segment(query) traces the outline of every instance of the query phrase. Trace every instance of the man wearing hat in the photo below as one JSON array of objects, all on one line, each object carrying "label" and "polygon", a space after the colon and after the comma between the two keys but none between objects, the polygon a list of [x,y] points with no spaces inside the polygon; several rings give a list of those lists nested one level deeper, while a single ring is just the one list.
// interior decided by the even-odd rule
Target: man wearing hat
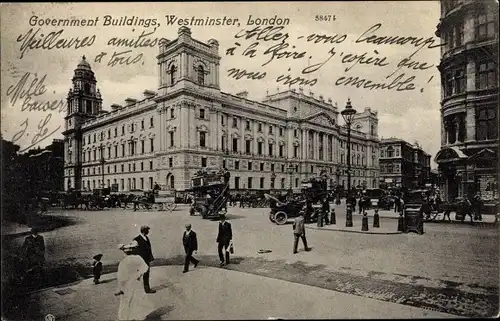
[{"label": "man wearing hat", "polygon": [[140,234],[134,238],[138,245],[137,250],[137,254],[142,257],[145,262],[148,266],[148,269],[143,278],[144,288],[147,293],[155,293],[155,291],[150,288],[149,280],[150,272],[150,264],[154,259],[152,251],[151,243],[148,236],[150,228],[149,226],[143,225],[140,229]]},{"label": "man wearing hat", "polygon": [[[232,238],[232,231],[231,224],[225,220],[225,216],[223,214],[220,218],[218,233],[216,241],[218,244],[218,253],[220,261],[220,266],[223,266],[229,264],[230,258],[229,252],[229,248]],[[225,249],[225,257],[223,254],[223,249]]]},{"label": "man wearing hat", "polygon": [[103,254],[98,254],[93,257],[94,260],[92,264],[93,270],[94,280],[94,284],[99,284],[100,282],[100,277],[103,269],[103,265],[101,261]]},{"label": "man wearing hat", "polygon": [[196,233],[192,230],[191,229],[191,224],[186,224],[185,226],[186,230],[184,231],[183,238],[183,244],[185,251],[186,254],[184,268],[183,273],[184,273],[188,272],[189,268],[189,263],[192,262],[195,268],[198,265],[199,261],[192,256],[193,252],[197,251],[198,248],[197,239]]},{"label": "man wearing hat", "polygon": [[30,235],[25,238],[22,248],[22,254],[24,261],[26,265],[26,273],[33,273],[35,277],[41,277],[42,267],[45,261],[45,244],[43,236],[38,234],[38,228],[32,227]]}]

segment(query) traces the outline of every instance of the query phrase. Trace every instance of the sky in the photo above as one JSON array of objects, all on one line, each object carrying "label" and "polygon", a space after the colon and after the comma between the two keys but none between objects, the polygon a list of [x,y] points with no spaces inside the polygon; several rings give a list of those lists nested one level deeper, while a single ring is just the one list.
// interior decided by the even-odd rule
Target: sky
[{"label": "sky", "polygon": [[[157,90],[158,82],[157,47],[130,48],[113,46],[113,38],[137,39],[141,33],[151,34],[145,39],[165,38],[171,40],[176,39],[179,25],[168,25],[166,16],[174,16],[178,19],[204,18],[237,19],[239,24],[229,26],[190,26],[193,38],[205,42],[212,38],[219,41],[220,69],[220,86],[222,91],[233,94],[246,90],[252,100],[263,100],[266,94],[298,87],[298,83],[290,87],[277,80],[280,75],[302,78],[310,84],[303,86],[305,93],[332,99],[341,111],[349,97],[354,108],[361,113],[367,106],[378,112],[380,138],[399,137],[411,143],[418,142],[423,149],[434,157],[440,147],[440,76],[437,68],[440,58],[439,39],[434,35],[440,15],[438,1],[361,1],[357,2],[227,3],[113,3],[1,4],[1,104],[2,138],[15,141],[23,148],[49,145],[54,138],[62,138],[64,111],[56,102],[65,101],[76,66],[84,54],[95,73],[103,100],[103,108],[109,110],[112,103],[124,104],[126,97],[141,98],[144,89]],[[258,18],[274,18],[289,19],[289,23],[266,34],[275,40],[235,37],[258,27],[262,30],[267,26],[247,25]],[[354,77],[388,85],[402,73],[401,81],[414,77],[398,87],[391,89],[373,89],[342,85],[342,78]],[[54,44],[62,39],[87,38],[86,46],[44,50],[43,39],[51,33],[59,32]],[[116,20],[145,19],[156,19],[155,26],[105,26],[107,15]],[[242,78],[237,80],[227,76],[230,68],[266,73],[265,78],[258,80]],[[129,62],[138,57],[136,63],[111,66],[109,62],[114,52],[119,53],[130,49]],[[52,26],[62,19],[96,20],[96,26]],[[381,37],[415,37],[402,44],[375,44]],[[32,101],[51,102],[39,106],[53,106],[54,110],[30,110],[29,104],[24,103],[28,95]],[[326,62],[314,73],[302,74],[303,68]],[[329,36],[333,43],[313,43],[322,35]],[[243,55],[244,50],[257,40],[255,52]],[[277,58],[284,51],[289,51],[289,57]],[[236,46],[235,41],[240,44],[230,55],[228,49]],[[398,69],[398,64],[407,60],[407,65]],[[104,52],[100,62],[95,59]]]}]

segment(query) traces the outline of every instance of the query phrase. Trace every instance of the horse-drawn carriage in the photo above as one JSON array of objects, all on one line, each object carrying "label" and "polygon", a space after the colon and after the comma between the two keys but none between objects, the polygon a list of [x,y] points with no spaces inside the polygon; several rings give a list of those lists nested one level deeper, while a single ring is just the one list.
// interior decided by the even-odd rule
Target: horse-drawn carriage
[{"label": "horse-drawn carriage", "polygon": [[221,210],[226,207],[226,205],[229,195],[228,191],[229,187],[226,182],[228,173],[222,169],[214,168],[204,168],[196,173],[191,180],[191,198],[190,215],[194,215],[198,212],[204,218],[217,218],[225,214]]},{"label": "horse-drawn carriage", "polygon": [[150,210],[155,209],[161,211],[171,211],[175,210],[176,206],[175,201],[176,191],[172,189],[168,189],[165,187],[159,189],[150,191],[136,190],[131,190],[128,195],[121,196],[122,200],[121,202],[124,209],[128,208],[132,206],[134,210]]}]

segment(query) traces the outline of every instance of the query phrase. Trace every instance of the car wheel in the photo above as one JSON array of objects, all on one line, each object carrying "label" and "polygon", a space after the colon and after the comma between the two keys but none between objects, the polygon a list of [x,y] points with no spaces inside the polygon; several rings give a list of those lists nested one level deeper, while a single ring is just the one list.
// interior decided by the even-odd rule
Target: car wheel
[{"label": "car wheel", "polygon": [[274,218],[277,225],[282,225],[286,223],[288,218],[286,213],[281,211],[276,213]]},{"label": "car wheel", "polygon": [[269,218],[271,222],[275,223],[274,215],[275,216],[273,213],[270,213],[269,216]]}]

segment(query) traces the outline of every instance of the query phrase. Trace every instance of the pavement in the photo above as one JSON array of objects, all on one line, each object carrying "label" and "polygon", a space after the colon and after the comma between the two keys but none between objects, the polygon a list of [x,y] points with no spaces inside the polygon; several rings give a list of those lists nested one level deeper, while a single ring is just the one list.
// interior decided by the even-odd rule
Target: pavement
[{"label": "pavement", "polygon": [[336,215],[336,224],[323,225],[322,227],[318,227],[317,223],[307,224],[305,228],[326,231],[345,232],[353,233],[370,234],[388,235],[395,234],[401,234],[402,232],[397,231],[398,220],[383,220],[383,224],[380,219],[378,228],[373,227],[373,216],[368,216],[368,231],[362,231],[362,215],[354,214],[353,215],[352,219],[353,225],[352,227],[346,227],[345,224],[346,219],[344,214],[340,216]]},{"label": "pavement", "polygon": [[[430,222],[424,225],[424,235],[411,234],[373,235],[316,230],[311,228],[316,224],[309,224],[307,237],[311,252],[304,252],[299,243],[299,254],[292,254],[293,232],[290,224],[280,226],[269,222],[268,209],[242,209],[230,206],[227,218],[232,223],[235,246],[235,256],[240,262],[229,269],[242,275],[247,274],[307,285],[337,293],[349,294],[388,303],[403,305],[407,307],[426,307],[454,315],[484,317],[492,316],[498,309],[499,259],[499,229],[492,224],[445,224]],[[127,242],[137,235],[141,224],[151,225],[151,239],[155,258],[155,269],[181,264],[183,252],[181,239],[185,223],[191,223],[198,236],[198,256],[208,270],[209,262],[217,262],[217,246],[215,240],[217,232],[217,222],[189,215],[187,208],[179,208],[172,212],[122,210],[84,211],[69,210],[50,213],[52,222],[68,220],[71,224],[41,233],[45,237],[47,265],[71,264],[76,261],[89,265],[93,256],[98,253],[104,254],[103,260],[105,273],[116,272],[116,265],[123,255],[117,248],[117,244]],[[1,245],[14,253],[25,237],[19,235],[9,239]],[[397,220],[384,217],[381,212],[380,229],[397,230]],[[345,206],[335,207],[337,215],[337,226],[344,226],[342,220],[345,216]],[[354,213],[354,228],[361,230],[361,216]],[[249,294],[247,301],[250,306],[257,299]],[[370,227],[372,231],[372,211],[368,211]],[[281,305],[277,312],[283,313],[289,311]],[[284,317],[278,313],[274,315],[266,313],[266,317]],[[115,315],[117,308],[110,311]],[[272,309],[266,305],[264,310]],[[262,255],[259,250],[266,250]]]},{"label": "pavement", "polygon": [[[199,265],[184,275],[181,266],[154,267],[151,271],[151,284],[156,293],[147,296],[151,303],[147,320],[186,320],[193,319],[220,320],[243,319],[267,319],[271,317],[286,319],[348,319],[371,318],[377,319],[388,318],[457,318],[450,314],[357,296],[290,282],[230,270]],[[110,320],[116,317],[120,300],[112,294],[116,289],[116,273],[103,275],[101,284],[94,285],[90,278],[70,286],[48,289],[25,296],[22,311],[18,311],[19,320],[52,320],[49,314],[62,321],[85,320]]]}]

